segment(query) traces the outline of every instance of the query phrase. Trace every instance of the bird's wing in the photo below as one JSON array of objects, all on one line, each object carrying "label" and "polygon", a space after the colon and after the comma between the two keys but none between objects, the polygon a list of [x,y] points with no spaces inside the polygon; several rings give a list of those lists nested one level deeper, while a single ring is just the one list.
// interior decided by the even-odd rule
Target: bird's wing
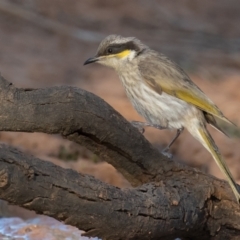
[{"label": "bird's wing", "polygon": [[207,122],[209,124],[217,130],[222,133],[228,137],[230,136],[226,133],[226,131],[221,128],[218,124],[214,116],[208,113],[204,112],[204,115]]},{"label": "bird's wing", "polygon": [[207,113],[215,116],[229,123],[234,124],[229,120],[227,119],[216,105],[206,96],[178,65],[173,62],[163,55],[161,55],[153,51],[147,56],[145,55],[144,57],[140,58],[138,64],[142,79],[152,89],[158,93],[164,92],[191,104],[196,106],[198,108]]}]

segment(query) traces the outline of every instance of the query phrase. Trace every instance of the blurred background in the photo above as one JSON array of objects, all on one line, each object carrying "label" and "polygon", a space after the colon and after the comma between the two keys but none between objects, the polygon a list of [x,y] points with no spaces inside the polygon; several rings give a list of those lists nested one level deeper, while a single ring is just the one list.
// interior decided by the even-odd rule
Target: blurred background
[{"label": "blurred background", "polygon": [[[98,45],[103,38],[110,34],[119,34],[125,36],[134,36],[140,39],[152,48],[165,54],[178,63],[190,76],[195,83],[214,101],[229,119],[240,126],[240,91],[240,2],[236,0],[201,1],[187,0],[176,1],[146,0],[119,1],[107,0],[90,0],[86,1],[68,0],[0,0],[0,71],[3,77],[18,87],[40,88],[63,85],[69,85],[79,87],[97,94],[104,99],[125,117],[129,120],[141,120],[127,99],[117,75],[113,70],[97,65],[82,66],[84,61],[95,54]],[[112,167],[84,148],[55,136],[37,133],[22,133],[0,132],[0,141],[14,146],[26,152],[64,167],[71,168],[83,173],[91,174],[104,181],[120,187],[129,187],[128,182]],[[0,209],[0,239],[19,236],[19,239],[60,239],[80,239],[78,230],[64,225],[52,219],[1,202]],[[172,148],[174,158],[218,177],[223,177],[214,161],[207,151],[185,131]],[[211,129],[212,134],[236,180],[240,183],[240,129],[224,126],[232,137],[228,138]],[[145,136],[159,149],[163,148],[172,137],[174,132],[150,129],[146,130]]]}]

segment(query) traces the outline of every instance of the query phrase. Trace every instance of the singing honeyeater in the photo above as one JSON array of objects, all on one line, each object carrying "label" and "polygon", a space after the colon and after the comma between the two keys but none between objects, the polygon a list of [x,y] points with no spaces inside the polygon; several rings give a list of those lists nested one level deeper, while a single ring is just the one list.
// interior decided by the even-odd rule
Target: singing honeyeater
[{"label": "singing honeyeater", "polygon": [[166,153],[185,127],[208,151],[209,151],[222,171],[225,175],[239,203],[240,200],[240,194],[237,186],[214,141],[206,128],[207,123],[211,125],[220,131],[223,132],[217,124],[215,117],[232,124],[223,114],[219,109],[191,80],[187,74],[175,63],[162,54],[151,49],[139,40],[133,37],[124,37],[116,35],[110,35],[103,40],[100,44],[96,56],[87,60],[84,64],[96,62],[114,68],[118,74],[125,89],[127,95],[137,112],[146,119],[147,123],[133,122],[136,127],[152,126],[161,129],[177,129],[177,134],[164,151]]}]

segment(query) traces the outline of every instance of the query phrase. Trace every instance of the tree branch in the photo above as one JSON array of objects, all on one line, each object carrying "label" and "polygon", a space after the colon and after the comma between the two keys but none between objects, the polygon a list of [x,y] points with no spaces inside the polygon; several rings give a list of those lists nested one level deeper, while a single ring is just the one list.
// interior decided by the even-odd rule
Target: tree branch
[{"label": "tree branch", "polygon": [[164,178],[167,173],[175,168],[181,169],[180,164],[170,161],[162,155],[133,127],[117,112],[102,99],[89,92],[77,88],[66,86],[41,89],[22,89],[16,88],[8,82],[2,77],[0,77],[0,86],[1,90],[0,95],[1,104],[0,109],[0,131],[41,132],[51,134],[60,134],[66,138],[77,143],[84,145],[120,171],[134,186],[151,181]]},{"label": "tree branch", "polygon": [[200,184],[200,191],[193,191],[194,183],[190,183],[188,179],[185,183],[172,181],[147,184],[135,189],[120,189],[101,182],[92,177],[83,175],[69,169],[63,169],[49,162],[45,162],[33,157],[25,156],[17,150],[0,144],[0,198],[9,202],[37,212],[50,216],[86,231],[86,236],[98,236],[104,239],[172,239],[176,237],[194,237],[194,239],[209,239],[210,235],[216,235],[218,240],[220,236],[231,236],[240,234],[239,207],[234,203],[226,200],[218,201],[212,201],[206,180]]},{"label": "tree branch", "polygon": [[227,183],[196,170],[179,164],[164,157],[134,128],[119,114],[100,98],[86,91],[71,87],[58,87],[43,89],[20,89],[16,88],[1,77],[0,82],[0,97],[1,101],[0,112],[0,131],[46,132],[50,134],[59,133],[70,140],[86,146],[118,169],[137,188],[123,190],[103,183],[91,177],[82,175],[70,170],[63,169],[48,162],[24,155],[20,152],[4,145],[0,145],[0,198],[12,203],[53,217],[86,231],[88,236],[96,236],[106,239],[171,239],[175,237],[201,239],[232,239],[240,234],[240,209]]}]

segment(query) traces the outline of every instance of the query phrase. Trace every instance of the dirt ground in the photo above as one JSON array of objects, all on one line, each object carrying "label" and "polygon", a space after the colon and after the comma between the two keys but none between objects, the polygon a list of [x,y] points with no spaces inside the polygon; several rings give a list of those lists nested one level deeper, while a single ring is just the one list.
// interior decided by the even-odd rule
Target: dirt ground
[{"label": "dirt ground", "polygon": [[[240,93],[240,30],[239,26],[240,18],[240,3],[236,0],[212,2],[187,0],[181,1],[136,1],[90,0],[86,1],[68,0],[53,0],[49,1],[39,0],[32,1],[28,0],[0,1],[0,72],[9,81],[18,87],[40,88],[61,85],[70,85],[82,88],[97,94],[104,99],[125,117],[129,120],[137,120],[141,119],[127,99],[117,75],[113,70],[96,65],[83,66],[83,62],[88,58],[94,55],[101,37],[114,33],[126,36],[136,36],[153,48],[164,53],[181,65],[199,87],[217,104],[227,117],[240,127]],[[68,168],[73,168],[80,172],[93,175],[102,180],[120,187],[129,187],[128,182],[111,166],[95,156],[86,149],[58,137],[39,133],[24,133],[2,132],[0,136],[0,141],[17,147],[28,153]],[[19,233],[24,240],[27,235],[31,239],[65,239],[65,232],[72,232],[71,239],[81,239],[74,233],[79,234],[77,229],[73,230],[50,218],[42,217],[16,207],[6,207],[6,203],[1,203],[0,212],[2,217],[12,217],[0,219],[0,236],[14,236]],[[185,131],[172,148],[174,158],[221,178],[223,177],[209,153]],[[240,133],[239,128],[225,126],[232,137],[228,138],[214,130],[210,129],[212,134],[236,180],[240,183]],[[26,17],[29,12],[34,14],[42,19],[49,19],[70,28],[91,31],[85,41],[82,35],[78,36],[50,27],[49,22],[45,24],[44,21],[36,22],[33,17],[26,21]],[[148,128],[145,135],[156,147],[163,148],[175,133]],[[26,11],[19,15],[13,14],[13,9],[3,8],[5,2],[12,3],[18,9]],[[53,221],[56,227],[50,230],[43,224],[47,221]],[[14,226],[15,232],[8,226]]]}]

